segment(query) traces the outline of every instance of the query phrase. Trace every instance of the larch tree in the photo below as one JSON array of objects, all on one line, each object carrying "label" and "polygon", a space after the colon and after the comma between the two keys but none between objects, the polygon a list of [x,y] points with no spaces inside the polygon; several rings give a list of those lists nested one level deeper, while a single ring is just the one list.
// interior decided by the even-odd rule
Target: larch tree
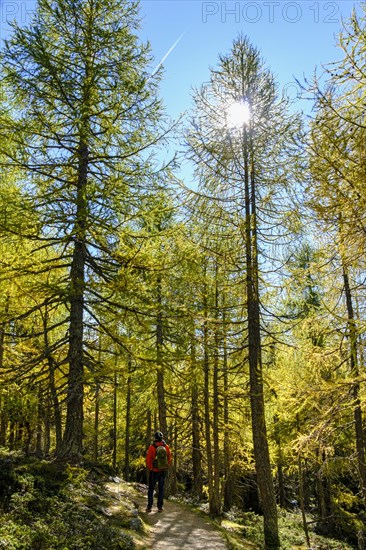
[{"label": "larch tree", "polygon": [[[61,322],[67,342],[66,354],[59,358],[59,364],[68,363],[66,424],[59,456],[68,460],[78,460],[82,454],[84,370],[94,359],[86,353],[87,340],[85,328],[99,326],[94,305],[114,300],[108,286],[118,271],[120,261],[115,256],[119,227],[139,213],[139,193],[148,193],[148,176],[152,169],[149,148],[156,144],[163,132],[160,123],[161,106],[157,96],[158,75],[151,77],[149,47],[140,43],[137,36],[139,26],[138,3],[119,0],[40,0],[31,26],[21,28],[15,24],[11,38],[7,41],[1,59],[5,86],[16,115],[11,122],[2,117],[1,134],[14,134],[16,149],[2,151],[8,165],[20,168],[23,184],[24,208],[33,213],[35,224],[32,230],[23,230],[22,238],[31,240],[34,251],[41,248],[48,249],[48,257],[33,269],[39,273],[52,270],[56,275],[50,285],[44,285],[44,305],[65,304],[66,312]],[[51,324],[47,330],[50,335],[56,327]],[[29,255],[28,272],[32,263],[32,254]],[[101,280],[107,292],[100,292]]]},{"label": "larch tree", "polygon": [[[187,196],[186,205],[189,221],[185,229],[187,237],[193,244],[191,256],[188,260],[192,291],[186,305],[192,320],[191,337],[191,356],[192,388],[195,398],[192,402],[193,463],[195,468],[194,477],[199,488],[200,457],[201,453],[197,432],[200,415],[203,420],[206,446],[203,455],[205,459],[210,513],[217,515],[221,513],[222,471],[225,471],[224,509],[230,509],[230,477],[231,471],[230,442],[235,436],[233,430],[229,430],[229,405],[232,401],[229,389],[229,368],[234,371],[228,350],[242,328],[241,317],[243,272],[237,239],[231,229],[229,218],[216,203],[209,200],[198,192],[185,189]],[[201,394],[202,405],[200,414],[199,399]]]},{"label": "larch tree", "polygon": [[316,115],[310,127],[308,143],[311,175],[307,190],[308,204],[318,221],[330,236],[335,247],[337,258],[336,263],[343,281],[342,290],[344,297],[344,330],[348,343],[348,358],[350,374],[353,378],[352,391],[356,449],[361,489],[366,507],[366,445],[361,397],[360,368],[362,353],[359,344],[360,329],[363,318],[356,313],[356,303],[364,300],[359,282],[364,278],[364,263],[362,259],[364,253],[366,232],[365,217],[366,196],[365,191],[366,166],[365,159],[365,146],[366,128],[365,105],[366,63],[365,59],[366,43],[365,35],[366,31],[365,5],[361,6],[363,13],[359,17],[354,10],[351,17],[345,24],[339,38],[339,45],[343,53],[343,59],[325,66],[326,84],[323,88],[315,79],[312,87],[315,97]]},{"label": "larch tree", "polygon": [[273,267],[272,253],[274,243],[286,233],[292,213],[286,198],[293,175],[288,163],[289,155],[293,152],[291,139],[299,129],[297,116],[289,116],[286,101],[282,100],[272,75],[265,67],[259,53],[245,37],[239,37],[233,44],[232,50],[228,55],[219,57],[218,68],[212,69],[209,82],[197,91],[191,125],[188,131],[188,145],[191,159],[196,163],[196,174],[200,182],[202,194],[209,195],[233,220],[231,230],[241,236],[241,246],[246,281],[242,288],[245,299],[245,310],[247,357],[249,369],[252,430],[257,479],[263,512],[266,548],[278,548],[279,544],[276,503],[270,461],[266,427],[262,353],[262,306],[261,293],[266,282],[264,278],[266,271],[270,280],[270,271]]}]

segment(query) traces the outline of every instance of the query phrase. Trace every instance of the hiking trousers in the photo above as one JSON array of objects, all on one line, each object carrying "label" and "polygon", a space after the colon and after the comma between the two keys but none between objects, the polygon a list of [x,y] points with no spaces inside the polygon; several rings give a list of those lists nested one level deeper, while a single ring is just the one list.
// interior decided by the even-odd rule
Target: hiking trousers
[{"label": "hiking trousers", "polygon": [[166,471],[162,471],[158,472],[150,471],[149,477],[148,498],[148,508],[152,508],[153,504],[154,489],[157,482],[158,484],[158,489],[157,504],[159,510],[163,507],[164,491],[164,486],[165,480],[167,473]]}]

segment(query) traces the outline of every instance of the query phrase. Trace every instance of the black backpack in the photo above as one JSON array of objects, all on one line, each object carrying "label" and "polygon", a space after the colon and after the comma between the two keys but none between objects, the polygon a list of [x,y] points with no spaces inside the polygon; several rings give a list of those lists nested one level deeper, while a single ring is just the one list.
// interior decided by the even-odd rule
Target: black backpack
[{"label": "black backpack", "polygon": [[158,445],[154,444],[154,445],[156,452],[155,458],[153,462],[153,466],[157,469],[162,471],[167,469],[168,467],[168,456],[166,448],[165,442],[161,442],[163,443],[162,445]]}]

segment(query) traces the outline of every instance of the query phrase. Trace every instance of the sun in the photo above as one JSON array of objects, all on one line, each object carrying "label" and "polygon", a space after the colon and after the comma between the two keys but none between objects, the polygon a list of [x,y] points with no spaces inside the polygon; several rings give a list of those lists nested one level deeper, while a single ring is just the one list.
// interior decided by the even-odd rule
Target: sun
[{"label": "sun", "polygon": [[244,125],[249,123],[250,117],[250,110],[248,102],[244,101],[240,101],[242,102],[237,102],[233,103],[228,107],[227,112],[227,123],[230,128],[240,128]]}]

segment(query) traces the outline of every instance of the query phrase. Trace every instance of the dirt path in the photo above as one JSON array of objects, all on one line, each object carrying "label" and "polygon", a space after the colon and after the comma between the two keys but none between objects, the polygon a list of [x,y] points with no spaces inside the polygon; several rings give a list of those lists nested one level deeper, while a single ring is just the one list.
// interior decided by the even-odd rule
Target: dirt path
[{"label": "dirt path", "polygon": [[[197,514],[196,514],[173,502],[164,501],[164,511],[159,514],[156,508],[149,514],[142,512],[141,514],[145,522],[151,526],[152,532],[148,548],[160,550],[166,549],[173,550],[185,549],[196,550],[202,549],[213,550],[226,550],[227,546],[224,540],[221,536],[214,528],[209,521]],[[141,510],[146,506],[146,502],[141,502]]]},{"label": "dirt path", "polygon": [[139,484],[129,485],[120,479],[121,483],[106,483],[105,486],[110,492],[118,497],[117,502],[113,502],[109,509],[112,513],[119,508],[118,499],[127,496],[134,502],[143,521],[150,526],[150,534],[146,548],[157,550],[167,549],[172,550],[199,550],[203,549],[212,550],[227,550],[226,541],[205,517],[195,513],[177,503],[166,500],[164,502],[164,510],[161,514],[157,511],[155,498],[153,510],[149,513],[145,512],[147,501],[147,487]]}]

